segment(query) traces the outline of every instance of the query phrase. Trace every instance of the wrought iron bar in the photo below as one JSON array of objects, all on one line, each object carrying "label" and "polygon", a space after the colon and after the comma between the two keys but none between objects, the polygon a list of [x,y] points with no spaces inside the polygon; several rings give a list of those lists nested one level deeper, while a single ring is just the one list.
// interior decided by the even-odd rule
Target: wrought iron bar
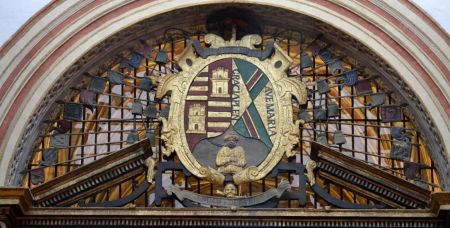
[{"label": "wrought iron bar", "polygon": [[[126,129],[122,130],[104,131],[92,131],[76,133],[72,133],[68,134],[66,133],[64,134],[71,135],[77,135],[94,134],[112,133],[118,133],[129,132],[135,130],[139,131],[146,130],[146,128],[143,128],[139,129]],[[48,134],[44,135],[40,135],[37,137],[50,137],[54,135],[52,134]]]},{"label": "wrought iron bar", "polygon": [[[364,124],[350,123],[344,122],[337,120],[326,120],[328,121],[319,122],[317,123],[322,123],[331,124],[335,123],[347,125],[362,126],[374,127],[387,128],[392,128],[392,126],[376,125],[368,124]],[[416,129],[410,128],[404,128],[404,130],[411,131],[417,131]],[[375,120],[369,119],[366,120],[369,122],[376,121],[376,118]],[[363,119],[361,120],[355,119],[352,121],[366,121]],[[343,121],[348,121],[347,119],[343,119]],[[304,124],[308,124],[310,123],[306,123]]]},{"label": "wrought iron bar", "polygon": [[[105,107],[117,109],[124,109],[131,110],[131,108],[120,106],[115,106],[99,104],[89,104],[90,106],[99,107]],[[85,105],[82,103],[73,102],[61,101],[63,100],[60,100],[56,101],[56,103],[61,104],[76,104]]]},{"label": "wrought iron bar", "polygon": [[55,147],[41,148],[33,150],[33,152],[38,152],[47,149],[59,149],[57,150],[64,149],[68,149],[82,147],[87,147],[101,145],[108,145],[122,143],[127,142],[125,141],[117,141],[115,142],[107,142],[94,144],[90,144],[76,145],[64,147],[58,148],[60,147]]},{"label": "wrought iron bar", "polygon": [[[120,151],[120,150],[116,151],[112,151],[90,155],[78,158],[65,161],[49,165],[40,166],[36,168],[24,170],[21,172],[27,173],[25,172],[29,172],[33,170],[39,169],[43,169],[49,167],[63,165],[67,165],[65,164],[70,163],[72,162],[86,159],[99,156],[107,155]],[[81,166],[80,164],[79,166]]]},{"label": "wrought iron bar", "polygon": [[328,99],[346,98],[361,97],[373,95],[381,93],[384,93],[388,95],[388,94],[392,94],[394,92],[392,91],[389,91],[385,92],[380,92],[369,94],[353,95],[338,96],[332,97],[331,96],[326,98],[312,99],[308,99],[308,101],[312,101]]},{"label": "wrought iron bar", "polygon": [[[380,138],[367,136],[363,135],[356,135],[345,133],[343,133],[344,135],[356,137],[363,138],[371,139],[375,140],[386,141],[392,142],[396,140],[386,139]],[[316,129],[310,128],[304,128],[300,127],[300,129],[304,130],[308,130],[324,132],[333,134],[335,132],[329,131]],[[420,146],[420,144],[416,143],[409,143],[412,145],[416,146]]]},{"label": "wrought iron bar", "polygon": [[[128,119],[97,119],[87,120],[71,121],[74,122],[106,122],[104,123],[113,122],[129,122],[131,123],[137,120],[153,120],[150,122],[155,123],[161,122],[156,119],[158,118],[152,118],[142,117],[144,118]],[[55,122],[58,120],[46,120],[48,121],[43,121],[47,123]]]},{"label": "wrought iron bar", "polygon": [[[342,76],[350,72],[359,70],[363,67],[358,67],[353,70],[346,71],[335,75],[329,75],[328,73],[322,74],[316,74],[316,77],[325,77],[326,79],[330,79]],[[299,74],[301,75],[290,74],[289,77],[302,78],[310,76],[312,76],[313,75]],[[327,64],[321,64],[323,65],[319,65],[319,67],[327,66]],[[312,70],[308,71],[305,73],[309,73],[313,71],[310,71]]]},{"label": "wrought iron bar", "polygon": [[[302,72],[305,73],[309,73],[314,71],[318,69],[329,65],[329,63],[323,63],[325,64],[321,64],[317,66],[316,66],[310,70]],[[341,55],[343,56],[340,56],[336,58],[335,57],[335,61],[344,59],[344,58],[348,56],[344,55]],[[295,64],[295,65],[289,68],[289,70],[291,70],[295,68],[300,66],[300,62],[299,64]]]},{"label": "wrought iron bar", "polygon": [[[377,157],[381,157],[387,159],[389,159],[393,160],[389,157],[388,157],[381,155],[371,153],[362,151],[354,150],[345,148],[341,148],[337,145],[331,144],[326,145],[326,146],[340,149],[351,152],[362,154],[366,154]],[[310,142],[314,142],[318,143],[316,141],[312,140],[309,139],[304,137],[302,140],[305,141]],[[354,154],[352,157],[355,158]],[[386,155],[385,153],[384,155]]]}]

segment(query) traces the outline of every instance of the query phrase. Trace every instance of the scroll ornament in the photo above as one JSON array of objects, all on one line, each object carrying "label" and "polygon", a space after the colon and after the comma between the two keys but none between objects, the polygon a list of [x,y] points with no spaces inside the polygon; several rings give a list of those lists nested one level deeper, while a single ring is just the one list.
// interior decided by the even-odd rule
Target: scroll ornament
[{"label": "scroll ornament", "polygon": [[152,158],[150,157],[145,160],[145,164],[147,167],[147,176],[146,174],[147,182],[149,183],[153,183],[153,181],[156,171],[155,173],[156,161]]},{"label": "scroll ornament", "polygon": [[178,143],[174,140],[175,136],[175,135],[178,131],[177,127],[170,123],[169,123],[167,119],[163,117],[159,117],[158,120],[162,122],[161,139],[165,142],[165,146],[163,147],[163,151],[162,151],[165,156],[169,156],[174,152],[175,152],[177,147],[181,146],[179,142]]},{"label": "scroll ornament", "polygon": [[[262,51],[256,46],[262,42],[262,38],[257,35],[244,36],[240,41],[233,39],[226,41],[217,35],[209,34],[205,36],[205,43],[209,44],[209,48],[202,47],[194,42],[189,42],[186,48],[177,61],[181,71],[159,79],[155,98],[161,99],[170,92],[170,110],[164,115],[160,112],[158,119],[162,124],[161,139],[164,143],[162,153],[168,157],[175,152],[183,165],[195,176],[217,184],[224,184],[225,174],[214,168],[215,164],[208,165],[198,160],[193,153],[192,140],[210,140],[224,132],[216,132],[206,132],[205,121],[211,121],[203,114],[188,113],[192,106],[202,111],[201,106],[217,103],[231,102],[233,91],[219,83],[227,83],[231,86],[237,74],[239,84],[240,90],[247,90],[249,95],[241,94],[238,99],[239,113],[235,120],[227,122],[216,123],[216,129],[227,124],[231,130],[234,126],[237,133],[242,134],[242,129],[247,130],[245,126],[251,126],[253,138],[258,138],[269,150],[265,158],[259,164],[245,164],[232,175],[233,183],[238,184],[258,180],[266,176],[281,159],[285,155],[291,158],[296,153],[291,151],[298,142],[299,132],[299,126],[304,120],[294,121],[292,117],[292,96],[296,99],[300,105],[306,104],[307,94],[306,84],[298,80],[288,77],[285,73],[292,61],[288,55],[275,43],[269,45]],[[264,119],[271,114],[273,127],[269,136],[269,129],[257,115],[265,110]],[[226,118],[231,115],[231,111],[215,111],[216,118]],[[219,72],[230,72],[221,74],[219,79],[208,74],[220,68],[226,69]],[[197,139],[188,139],[188,134],[196,134]],[[270,103],[262,104],[257,103],[267,99]],[[235,126],[240,121],[246,121],[244,125]],[[212,79],[218,79],[217,83],[212,86],[206,86],[214,83]],[[223,64],[227,61],[233,61],[233,64]],[[191,124],[184,121],[198,121]],[[272,93],[272,98],[265,97]]]},{"label": "scroll ornament", "polygon": [[315,161],[311,160],[309,160],[306,165],[305,167],[307,171],[307,175],[306,175],[308,179],[310,186],[316,185],[315,184],[315,179],[314,170],[317,166],[317,163]]}]

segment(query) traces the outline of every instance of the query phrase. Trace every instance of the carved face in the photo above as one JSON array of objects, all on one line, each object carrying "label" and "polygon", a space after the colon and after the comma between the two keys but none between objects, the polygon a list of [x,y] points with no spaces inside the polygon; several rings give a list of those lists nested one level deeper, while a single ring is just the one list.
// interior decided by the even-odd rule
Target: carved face
[{"label": "carved face", "polygon": [[224,190],[224,192],[223,190],[225,196],[228,197],[233,197],[237,195],[237,190],[235,185],[230,183],[229,183],[225,185]]},{"label": "carved face", "polygon": [[[236,184],[261,179],[275,167],[284,155],[293,156],[290,152],[292,145],[299,143],[291,137],[298,137],[298,131],[292,131],[293,120],[292,103],[293,95],[301,105],[306,103],[306,86],[301,81],[287,78],[286,71],[292,61],[276,44],[269,45],[262,52],[253,44],[262,37],[252,40],[246,39],[242,41],[225,42],[222,38],[209,34],[205,39],[211,46],[211,51],[199,46],[197,41],[187,47],[182,57],[178,60],[183,71],[171,75],[158,83],[157,98],[162,98],[167,91],[172,91],[170,113],[167,120],[163,121],[163,133],[168,132],[163,140],[168,154],[174,151],[179,155],[180,160],[192,174],[201,178],[209,178],[198,168],[204,165],[215,166],[214,159],[209,159],[210,152],[220,152],[223,147],[238,151],[238,149],[256,151],[246,155],[250,158],[246,166],[258,166],[251,180],[247,178],[232,178]],[[228,141],[223,137],[223,133],[236,135],[237,141]],[[231,195],[235,194],[235,187],[230,186],[228,191]],[[217,43],[216,38],[223,41]]]},{"label": "carved face", "polygon": [[231,148],[231,149],[235,147],[236,147],[237,143],[237,140],[231,139],[229,140],[228,140],[225,142],[227,147]]}]

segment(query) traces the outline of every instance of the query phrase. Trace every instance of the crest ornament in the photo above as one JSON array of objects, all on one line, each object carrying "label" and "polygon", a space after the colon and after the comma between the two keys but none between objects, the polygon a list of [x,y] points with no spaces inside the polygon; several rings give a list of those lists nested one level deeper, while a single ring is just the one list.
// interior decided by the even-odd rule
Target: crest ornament
[{"label": "crest ornament", "polygon": [[204,39],[209,48],[202,47],[198,41],[189,43],[178,61],[181,72],[171,74],[159,80],[156,96],[157,100],[170,93],[170,109],[167,116],[159,116],[162,126],[161,137],[164,142],[163,153],[168,156],[175,152],[184,166],[194,175],[217,184],[223,184],[226,179],[238,184],[262,179],[277,165],[284,155],[288,157],[294,156],[293,148],[298,142],[300,120],[293,120],[292,97],[301,105],[305,104],[307,99],[306,84],[289,77],[285,73],[292,61],[290,57],[273,41],[268,44],[264,50],[254,47],[261,44],[262,38],[258,35],[248,35],[237,41],[234,36],[228,41],[214,34],[207,34]]}]

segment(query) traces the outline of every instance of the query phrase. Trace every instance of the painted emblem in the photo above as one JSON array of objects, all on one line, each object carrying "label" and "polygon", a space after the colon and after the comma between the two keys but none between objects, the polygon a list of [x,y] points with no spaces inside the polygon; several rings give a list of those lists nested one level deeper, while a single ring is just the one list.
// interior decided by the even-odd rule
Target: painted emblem
[{"label": "painted emblem", "polygon": [[193,174],[217,184],[223,184],[226,176],[230,176],[235,184],[259,180],[268,174],[284,155],[289,157],[294,155],[293,146],[298,143],[299,126],[300,120],[294,121],[292,110],[292,98],[296,99],[300,105],[306,103],[306,86],[297,80],[288,78],[285,72],[291,63],[291,59],[276,43],[270,42],[263,51],[256,48],[263,40],[257,35],[248,35],[239,40],[224,41],[221,37],[209,33],[204,39],[209,48],[203,48],[197,40],[189,44],[178,61],[182,71],[160,79],[156,96],[161,99],[171,90],[169,117],[159,117],[163,125],[161,135],[164,142],[164,154],[168,156],[175,151],[183,165]]}]

